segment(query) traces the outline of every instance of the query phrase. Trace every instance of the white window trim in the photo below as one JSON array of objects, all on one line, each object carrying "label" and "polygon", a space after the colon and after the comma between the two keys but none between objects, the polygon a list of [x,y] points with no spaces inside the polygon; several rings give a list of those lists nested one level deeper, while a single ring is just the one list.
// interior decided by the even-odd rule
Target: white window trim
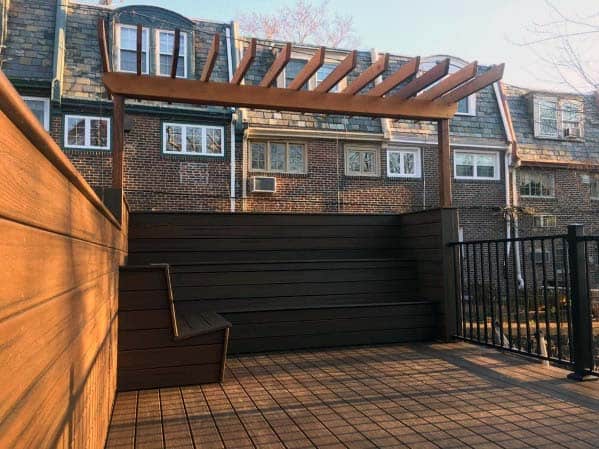
[{"label": "white window trim", "polygon": [[[369,146],[351,145],[347,145],[344,149],[344,169],[345,176],[350,177],[368,177],[372,178],[376,177],[380,177],[380,148],[376,147]],[[353,151],[370,152],[374,152],[374,167],[375,169],[373,173],[354,172],[349,170],[349,161],[348,154]]]},{"label": "white window trim", "polygon": [[[110,150],[111,142],[111,120],[107,117],[76,115],[70,115],[68,114],[64,116],[64,144],[65,148],[97,150]],[[85,120],[85,145],[72,145],[68,144],[68,119],[81,119]],[[96,120],[105,121],[107,124],[107,146],[93,146],[90,144],[91,140],[91,120]]]},{"label": "white window trim", "polygon": [[44,97],[26,96],[22,96],[23,100],[35,101],[39,101],[43,102],[44,106],[44,121],[42,124],[45,130],[49,132],[50,126],[50,99]]},{"label": "white window trim", "polygon": [[[542,139],[565,140],[576,139],[580,140],[584,138],[584,105],[582,101],[570,98],[563,98],[558,96],[540,95],[533,95],[533,102],[534,137]],[[580,137],[570,138],[565,137],[564,134],[565,127],[564,126],[563,108],[565,104],[572,104],[578,109],[580,117],[579,118],[578,127],[580,131]],[[556,134],[545,134],[541,132],[540,102],[550,102],[556,104],[556,111],[555,115],[556,125]]]},{"label": "white window trim", "polygon": [[[256,173],[273,173],[295,175],[305,175],[308,171],[308,157],[307,144],[303,142],[284,141],[274,140],[270,141],[257,139],[257,140],[249,140],[249,171]],[[302,171],[274,170],[270,168],[270,147],[272,143],[279,144],[285,144],[286,148],[286,165],[288,168],[289,158],[289,144],[302,145],[304,149],[304,167]],[[261,143],[265,145],[266,154],[265,155],[265,169],[256,169],[252,167],[252,144],[256,143]]]},{"label": "white window trim", "polygon": [[[556,215],[546,214],[538,214],[533,216],[533,226],[539,228],[553,228],[557,227],[557,217]],[[555,221],[555,225],[547,225],[546,222],[547,219],[551,219]],[[539,219],[540,223],[540,225],[535,224],[535,219]]]},{"label": "white window trim", "polygon": [[475,93],[467,97],[468,103],[468,112],[456,112],[455,116],[456,115],[461,116],[472,116],[472,117],[476,116],[477,98],[477,94]]},{"label": "white window trim", "polygon": [[[182,156],[211,157],[224,157],[225,135],[224,127],[208,125],[201,125],[185,123],[181,123],[163,122],[162,152],[165,154],[170,154]],[[202,152],[199,153],[195,152],[187,152],[187,139],[186,141],[187,128],[194,128],[202,130]],[[182,151],[179,152],[175,151],[167,151],[167,144],[168,140],[167,131],[167,127],[182,127],[181,134]],[[207,135],[206,131],[210,129],[216,129],[221,131],[221,153],[207,153]]]},{"label": "white window trim", "polygon": [[[167,53],[160,53],[160,34],[165,33],[170,34],[174,36],[175,32],[171,30],[161,29],[156,29],[155,32],[155,45],[156,74],[159,76],[171,76],[170,70],[169,73],[164,74],[160,72],[160,55],[167,55]],[[183,39],[183,48],[180,48],[179,56],[183,58],[184,62],[184,72],[183,76],[176,76],[179,78],[188,78],[188,55],[187,51],[188,43],[188,33],[181,31],[181,36]],[[172,53],[169,55],[172,56]]]},{"label": "white window trim", "polygon": [[[323,64],[323,65],[330,64],[339,65],[346,56],[346,54],[341,53],[331,56],[331,52],[327,51],[327,55]],[[300,53],[292,52],[290,59],[295,60],[301,60],[307,63],[313,55],[305,53]],[[285,68],[277,78],[276,82],[276,86],[280,88],[287,88],[286,83],[286,70]],[[336,84],[337,92],[342,92],[347,86],[347,75]],[[316,87],[316,79],[317,75],[315,72],[307,82],[309,90],[314,90]],[[335,91],[334,87],[331,92]],[[313,50],[315,54],[315,50]]]},{"label": "white window trim", "polygon": [[[130,29],[137,31],[137,27],[123,24],[118,24],[118,31],[116,36],[117,58],[117,71],[125,73],[136,73],[136,71],[130,71],[122,69],[121,64],[121,29],[125,28]],[[150,31],[147,27],[142,27],[142,36],[144,32],[147,33],[146,43],[145,48],[142,46],[142,52],[145,52],[146,58],[145,56],[146,68],[145,72],[142,69],[142,74],[149,74],[150,68]],[[142,38],[142,44],[143,46],[143,36]]]},{"label": "white window trim", "polygon": [[[421,149],[412,147],[401,148],[387,149],[387,176],[390,178],[405,178],[418,179],[422,177]],[[402,155],[406,153],[415,154],[415,174],[395,173],[391,173],[390,155],[394,153],[398,153]],[[401,159],[403,162],[403,157]]]},{"label": "white window trim", "polygon": [[[501,179],[501,174],[500,153],[497,151],[488,151],[466,150],[458,149],[460,150],[454,150],[453,155],[453,159],[454,179],[459,180],[482,181],[495,181]],[[493,177],[482,177],[476,175],[476,164],[475,167],[475,174],[472,176],[458,176],[457,171],[456,154],[463,154],[466,153],[484,155],[495,155],[495,168]]]}]

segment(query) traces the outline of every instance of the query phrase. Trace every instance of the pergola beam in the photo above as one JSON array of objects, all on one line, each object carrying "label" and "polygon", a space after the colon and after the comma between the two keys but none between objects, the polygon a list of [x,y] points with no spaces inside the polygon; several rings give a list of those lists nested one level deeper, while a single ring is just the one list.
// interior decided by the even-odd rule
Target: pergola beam
[{"label": "pergola beam", "polygon": [[378,58],[378,60],[362,73],[347,87],[343,91],[343,93],[353,95],[358,93],[367,85],[372,82],[386,70],[387,70],[389,62],[389,55],[387,52],[386,54]]},{"label": "pergola beam", "polygon": [[177,74],[178,67],[178,63],[180,52],[180,40],[181,32],[179,28],[176,28],[174,34],[174,41],[172,58],[171,73],[171,78],[176,78]]},{"label": "pergola beam", "polygon": [[138,23],[136,31],[137,31],[136,36],[136,70],[138,75],[142,75],[142,59],[143,37],[143,26]]},{"label": "pergola beam", "polygon": [[98,35],[98,40],[103,73],[107,73],[111,71],[110,60],[108,51],[107,36],[106,25],[106,21],[104,18],[100,18],[97,23]]},{"label": "pergola beam", "polygon": [[215,33],[214,37],[201,75],[200,80],[204,82],[209,81],[210,77],[212,73],[217,59],[220,46],[220,33]]},{"label": "pergola beam", "polygon": [[246,50],[245,49],[244,55],[231,80],[230,83],[238,85],[242,82],[254,59],[255,59],[257,46],[257,40],[254,38],[252,38],[250,44]]},{"label": "pergola beam", "polygon": [[314,92],[324,93],[328,92],[353,70],[357,64],[357,51],[354,50],[348,54],[344,60],[321,82],[320,85],[315,88]]},{"label": "pergola beam", "polygon": [[407,99],[415,96],[419,92],[446,76],[449,70],[450,59],[448,58],[437,64],[431,69],[421,75],[410,82],[392,96],[403,99]]},{"label": "pergola beam", "polygon": [[290,43],[287,43],[279,53],[271,66],[259,84],[262,87],[267,87],[273,84],[273,83],[288,63],[291,57],[291,49],[292,47]]},{"label": "pergola beam", "polygon": [[440,97],[439,100],[449,104],[458,102],[462,99],[467,97],[475,93],[501,79],[504,72],[505,64],[501,64],[490,67],[490,69],[459,87]]},{"label": "pergola beam", "polygon": [[306,64],[287,88],[294,90],[300,90],[309,80],[322,66],[324,64],[326,52],[325,47],[321,47],[314,55],[307,64]]},{"label": "pergola beam", "polygon": [[477,62],[476,61],[467,65],[461,69],[447,77],[435,85],[420,94],[417,98],[424,100],[434,100],[440,97],[446,93],[458,87],[476,76],[477,70]]},{"label": "pergola beam", "polygon": [[259,109],[282,110],[311,113],[364,116],[397,119],[413,119],[434,120],[453,117],[458,105],[412,99],[405,100],[392,96],[383,98],[364,95],[351,95],[340,93],[329,93],[310,91],[298,91],[257,86],[214,82],[202,83],[192,80],[177,78],[177,79],[112,72],[104,75],[103,80],[105,85],[112,94],[135,99],[231,107],[243,107]]},{"label": "pergola beam", "polygon": [[420,57],[415,57],[407,62],[390,75],[385,78],[366,93],[366,95],[375,96],[383,96],[402,83],[417,73],[420,63]]}]

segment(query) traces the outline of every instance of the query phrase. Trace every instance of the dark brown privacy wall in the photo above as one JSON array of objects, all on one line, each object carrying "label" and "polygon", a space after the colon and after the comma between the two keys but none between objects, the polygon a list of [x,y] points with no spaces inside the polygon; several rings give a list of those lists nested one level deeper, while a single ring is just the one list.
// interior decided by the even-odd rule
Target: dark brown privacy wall
[{"label": "dark brown privacy wall", "polygon": [[117,325],[116,320],[119,263],[123,260],[126,238],[118,223],[81,181],[77,172],[63,160],[59,147],[49,144],[42,150],[32,144],[4,113],[0,112],[0,252],[2,263],[0,269],[0,448],[64,448],[101,449],[105,442],[116,386]]}]

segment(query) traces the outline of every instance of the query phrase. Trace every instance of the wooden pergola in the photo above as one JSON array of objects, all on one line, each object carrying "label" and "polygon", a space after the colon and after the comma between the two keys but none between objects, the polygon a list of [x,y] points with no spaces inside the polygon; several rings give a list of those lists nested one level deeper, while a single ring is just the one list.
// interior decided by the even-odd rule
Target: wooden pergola
[{"label": "wooden pergola", "polygon": [[451,185],[449,119],[457,112],[457,102],[502,79],[504,64],[494,66],[477,76],[477,62],[472,63],[448,76],[450,59],[445,59],[418,76],[420,57],[413,58],[362,94],[363,89],[385,73],[388,67],[389,54],[383,55],[340,92],[330,92],[336,85],[357,67],[357,51],[353,51],[313,90],[301,89],[324,63],[326,51],[323,46],[317,51],[287,88],[271,87],[291,59],[292,44],[288,43],[280,50],[271,66],[257,86],[242,83],[256,56],[257,40],[252,39],[229,83],[210,81],[219,50],[220,36],[215,34],[201,75],[198,80],[176,78],[180,49],[180,30],[175,30],[171,77],[142,75],[142,25],[137,25],[137,73],[118,73],[111,70],[105,20],[99,20],[98,31],[103,70],[103,81],[114,101],[113,147],[113,188],[122,189],[123,183],[124,115],[124,99],[133,99],[231,107],[241,107],[261,109],[380,118],[436,121],[438,125],[440,207],[451,207]]}]

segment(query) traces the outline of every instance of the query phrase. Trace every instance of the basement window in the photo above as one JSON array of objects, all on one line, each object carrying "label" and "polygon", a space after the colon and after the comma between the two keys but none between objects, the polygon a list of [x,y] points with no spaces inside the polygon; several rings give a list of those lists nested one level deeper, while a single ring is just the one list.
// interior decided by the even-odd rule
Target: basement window
[{"label": "basement window", "polygon": [[387,177],[413,178],[421,178],[421,162],[420,149],[416,148],[411,149],[394,150],[387,150]]},{"label": "basement window", "polygon": [[595,200],[599,200],[599,175],[592,175],[591,177],[590,190],[590,195],[591,199]]},{"label": "basement window", "polygon": [[101,117],[78,116],[74,115],[67,115],[65,118],[65,126],[64,143],[67,148],[87,149],[100,150],[110,150],[110,119]]},{"label": "basement window", "polygon": [[36,97],[24,96],[23,99],[27,105],[37,118],[42,125],[46,131],[49,131],[50,125],[50,99],[41,97]]},{"label": "basement window", "polygon": [[[156,30],[157,35],[158,69],[158,75],[170,77],[173,57],[172,57],[175,39],[175,31]],[[180,50],[177,68],[177,72],[176,76],[180,78],[187,78],[187,33],[181,32],[180,37]]]},{"label": "basement window", "polygon": [[557,227],[557,217],[554,215],[533,215],[533,221],[534,227],[541,228],[553,228]]},{"label": "basement window", "polygon": [[306,147],[305,143],[273,141],[254,141],[250,143],[250,171],[258,171],[278,173],[302,174],[307,172],[306,155]]},{"label": "basement window", "polygon": [[223,143],[224,135],[224,127],[167,123],[163,123],[163,153],[168,154],[190,155],[197,156],[224,156],[224,147]]}]

